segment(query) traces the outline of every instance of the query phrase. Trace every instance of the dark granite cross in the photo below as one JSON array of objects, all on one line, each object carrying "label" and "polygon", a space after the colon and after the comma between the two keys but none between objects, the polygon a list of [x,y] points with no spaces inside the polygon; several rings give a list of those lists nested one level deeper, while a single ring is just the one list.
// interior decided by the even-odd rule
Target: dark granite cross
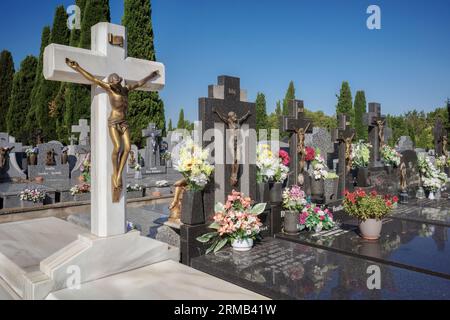
[{"label": "dark granite cross", "polygon": [[[385,123],[386,117],[381,115],[381,105],[378,103],[369,103],[368,112],[364,114],[364,124],[368,126],[369,134],[369,141],[372,146],[370,157],[370,161],[369,166],[374,167],[380,160],[380,147],[381,149],[379,134],[379,121],[383,122],[384,127]],[[386,135],[383,136],[386,137]]]},{"label": "dark granite cross", "polygon": [[306,129],[306,133],[305,131],[304,134],[312,132],[312,120],[305,117],[303,101],[299,100],[288,100],[289,115],[281,117],[280,129],[284,132],[288,132],[290,136],[289,139],[289,149],[291,161],[290,164],[290,170],[288,178],[288,185],[294,185],[298,184],[298,179],[299,175],[302,171],[300,162],[301,156],[298,151],[298,129]]},{"label": "dark granite cross", "polygon": [[447,135],[447,131],[444,127],[441,119],[438,117],[435,121],[435,125],[433,131],[434,139],[435,151],[438,157],[439,156],[443,155],[444,140]]},{"label": "dark granite cross", "polygon": [[355,135],[355,129],[350,127],[345,114],[338,114],[338,128],[334,132],[333,136],[338,143],[338,153],[339,161],[337,169],[337,174],[339,178],[338,196],[341,197],[346,188],[346,185],[348,170],[351,165],[348,158],[347,153],[351,151],[351,145],[349,146]]}]

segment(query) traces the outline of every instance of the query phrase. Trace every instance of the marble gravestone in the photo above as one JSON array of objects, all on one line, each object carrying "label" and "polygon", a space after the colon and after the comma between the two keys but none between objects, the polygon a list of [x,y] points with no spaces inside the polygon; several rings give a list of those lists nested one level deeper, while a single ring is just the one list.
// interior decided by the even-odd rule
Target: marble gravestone
[{"label": "marble gravestone", "polygon": [[414,144],[410,137],[408,136],[400,136],[397,142],[396,150],[399,152],[402,152],[406,150],[414,150]]},{"label": "marble gravestone", "polygon": [[143,170],[144,174],[151,174],[166,173],[166,167],[161,164],[160,146],[160,142],[162,130],[156,128],[156,126],[154,123],[150,123],[146,129],[142,130],[142,135],[146,140],[146,146],[144,149],[144,166]]},{"label": "marble gravestone", "polygon": [[60,180],[69,179],[69,163],[62,164],[61,160],[61,156],[63,147],[62,143],[55,141],[47,143],[41,144],[37,146],[38,150],[38,156],[37,165],[28,165],[28,176],[30,180],[34,180],[37,177],[42,177],[46,180]]},{"label": "marble gravestone", "polygon": [[[113,147],[108,128],[108,119],[111,109],[109,95],[101,88],[92,84],[91,125],[92,171],[91,198],[91,233],[77,228],[69,222],[54,218],[47,218],[3,224],[0,229],[0,239],[14,239],[6,243],[0,240],[0,277],[7,277],[6,281],[22,299],[44,299],[52,292],[64,289],[68,286],[68,267],[76,265],[82,270],[79,280],[81,284],[167,260],[179,261],[179,249],[149,238],[141,237],[138,231],[127,232],[126,223],[126,191],[122,192],[119,202],[113,202],[111,177],[113,172],[113,165],[111,158]],[[156,70],[159,70],[159,77],[150,83],[145,84],[140,90],[153,91],[163,88],[165,81],[164,64],[127,57],[126,32],[125,27],[104,22],[92,26],[91,50],[55,44],[48,45],[44,51],[43,73],[46,80],[85,84],[91,83],[65,63],[67,58],[76,61],[100,80],[113,73],[119,73],[127,83],[136,83]],[[126,185],[126,175],[124,174],[124,185]]]},{"label": "marble gravestone", "polygon": [[319,127],[312,127],[312,133],[306,134],[305,141],[305,145],[312,147],[316,149],[318,148],[322,157],[323,157],[326,163],[328,163],[328,159],[330,155],[334,152],[334,144],[330,133],[328,129]]},{"label": "marble gravestone", "polygon": [[[23,148],[21,143],[16,143],[15,138],[10,136],[6,133],[0,133],[0,149],[5,152],[2,156],[0,167],[0,182],[6,182],[23,179],[26,179],[26,175],[22,170],[17,162],[16,153],[21,153]],[[6,151],[5,149],[9,150],[11,151]]]},{"label": "marble gravestone", "polygon": [[[289,116],[282,116],[280,120],[280,128],[282,132],[289,132],[289,150],[291,161],[289,166],[290,171],[288,177],[288,186],[297,185],[300,173],[300,164],[298,150],[298,136],[297,132],[300,128],[304,129],[308,127],[306,134],[312,132],[312,120],[305,118],[303,101],[299,100],[288,100]],[[306,170],[306,164],[305,162],[304,173],[305,174],[304,185],[305,191],[309,194],[308,190],[309,188],[309,177]]]}]

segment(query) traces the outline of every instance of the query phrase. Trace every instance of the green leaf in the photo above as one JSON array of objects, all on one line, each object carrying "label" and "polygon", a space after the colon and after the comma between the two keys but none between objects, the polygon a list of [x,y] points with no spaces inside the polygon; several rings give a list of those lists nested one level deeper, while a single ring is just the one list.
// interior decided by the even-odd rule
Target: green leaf
[{"label": "green leaf", "polygon": [[216,230],[220,228],[220,225],[216,222],[212,223],[209,227],[209,228],[213,229],[217,229]]},{"label": "green leaf", "polygon": [[225,238],[221,240],[217,245],[214,250],[214,253],[218,252],[221,249],[227,244],[228,240],[228,238]]},{"label": "green leaf", "polygon": [[212,252],[218,243],[220,239],[218,239],[220,238],[216,239],[212,245],[206,250],[206,255]]},{"label": "green leaf", "polygon": [[224,209],[224,205],[221,203],[219,202],[215,204],[214,211],[215,213],[219,212],[223,212],[225,211]]},{"label": "green leaf", "polygon": [[264,213],[264,211],[266,207],[266,203],[258,203],[260,204],[256,204],[250,211],[250,213],[257,215],[261,214],[263,211]]},{"label": "green leaf", "polygon": [[217,235],[217,232],[210,232],[212,233],[207,233],[203,235],[196,238],[196,240],[203,243],[207,243],[209,241],[215,236]]}]

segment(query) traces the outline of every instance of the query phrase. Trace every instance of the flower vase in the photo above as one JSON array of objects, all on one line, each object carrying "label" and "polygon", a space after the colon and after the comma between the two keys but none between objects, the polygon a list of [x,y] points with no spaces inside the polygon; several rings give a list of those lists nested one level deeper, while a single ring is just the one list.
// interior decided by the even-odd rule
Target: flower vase
[{"label": "flower vase", "polygon": [[419,199],[424,199],[425,197],[425,193],[423,187],[419,186],[417,191],[416,194],[416,198]]},{"label": "flower vase", "polygon": [[257,183],[257,202],[260,203],[267,203],[269,200],[269,184],[266,182],[259,182],[261,183]]},{"label": "flower vase", "polygon": [[311,179],[311,195],[312,201],[323,203],[324,201],[324,180],[322,179],[315,180],[317,179]]},{"label": "flower vase", "polygon": [[276,182],[272,183],[269,183],[269,196],[270,202],[275,203],[281,203],[282,201],[282,183]]},{"label": "flower vase", "polygon": [[382,226],[382,220],[372,219],[366,219],[368,220],[360,221],[359,224],[359,228],[361,235],[364,239],[371,240],[378,240],[380,237]]},{"label": "flower vase", "polygon": [[285,211],[284,214],[284,225],[283,232],[289,235],[298,235],[299,233],[299,212],[293,211]]},{"label": "flower vase", "polygon": [[253,239],[249,238],[245,239],[236,239],[232,240],[232,243],[231,243],[233,250],[242,252],[245,251],[249,251],[253,247],[254,243]]},{"label": "flower vase", "polygon": [[435,196],[433,191],[430,191],[428,197],[428,199],[433,200],[435,199]]},{"label": "flower vase", "polygon": [[140,180],[141,178],[142,180],[142,174],[141,170],[136,170],[134,175],[134,179]]},{"label": "flower vase", "polygon": [[181,223],[189,225],[196,225],[200,224],[205,223],[204,207],[203,200],[203,196],[201,191],[187,190],[183,194],[181,202]]}]

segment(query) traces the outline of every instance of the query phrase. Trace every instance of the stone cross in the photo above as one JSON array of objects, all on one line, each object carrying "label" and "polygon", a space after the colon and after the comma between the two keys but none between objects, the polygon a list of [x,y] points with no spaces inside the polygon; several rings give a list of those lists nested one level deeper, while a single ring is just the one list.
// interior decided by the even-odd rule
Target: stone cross
[{"label": "stone cross", "polygon": [[[364,113],[364,124],[368,126],[369,134],[369,141],[372,146],[370,156],[370,167],[379,166],[380,158],[380,149],[379,128],[376,121],[385,121],[386,117],[381,115],[381,105],[378,103],[368,103],[368,113]],[[386,127],[385,132],[384,138],[386,139]],[[385,128],[387,123],[384,123]]]},{"label": "stone cross", "polygon": [[88,123],[88,120],[84,119],[80,119],[78,125],[73,125],[71,129],[72,133],[79,133],[79,145],[81,145],[85,146],[90,144],[89,141],[89,137],[90,127]]},{"label": "stone cross", "polygon": [[352,139],[355,134],[355,129],[350,127],[344,114],[338,114],[338,128],[334,132],[334,137],[338,144],[338,154],[339,160],[337,170],[337,174],[339,177],[338,198],[341,198],[346,188],[346,184],[348,172],[347,167],[346,151],[347,147],[346,142],[348,143],[347,139]]},{"label": "stone cross", "polygon": [[[51,44],[45,48],[44,57],[44,66],[43,70],[45,79],[72,83],[91,84],[78,73],[66,65],[66,58],[76,61],[97,78],[103,80],[111,74],[116,73],[128,83],[132,85],[158,69],[160,75],[156,80],[146,84],[141,90],[152,91],[162,89],[165,82],[164,66],[160,63],[127,57],[126,27],[104,22],[97,24],[91,28],[91,50],[55,44]],[[119,202],[113,203],[111,183],[113,172],[113,165],[111,159],[113,144],[109,136],[108,119],[111,109],[108,94],[100,87],[92,85],[91,124],[91,176],[92,180],[91,189],[91,232],[100,237],[107,237],[126,233],[126,192],[122,193]],[[109,39],[122,39],[123,45],[117,45]],[[123,183],[126,187],[126,174],[124,174]]]},{"label": "stone cross", "polygon": [[12,148],[8,155],[8,159],[6,159],[6,164],[4,168],[0,168],[0,181],[10,181],[14,178],[21,178],[25,180],[26,176],[18,165],[16,156],[16,152],[18,153],[22,152],[22,143],[15,143],[15,138],[10,136],[6,133],[1,132],[0,135],[0,148]]},{"label": "stone cross", "polygon": [[437,118],[435,121],[435,125],[433,130],[434,138],[435,151],[437,156],[439,157],[439,156],[443,155],[443,151],[444,145],[445,144],[444,140],[447,136],[447,131],[444,127],[441,119]]},{"label": "stone cross", "polygon": [[72,134],[69,138],[69,142],[71,146],[73,146],[77,140],[77,137]]},{"label": "stone cross", "polygon": [[154,123],[150,123],[146,129],[142,130],[142,137],[146,138],[146,145],[147,149],[149,149],[153,150],[154,155],[155,154],[158,148],[157,149],[158,144],[158,140],[162,133],[162,130],[157,129],[155,124]]},{"label": "stone cross", "polygon": [[298,184],[298,177],[300,173],[300,160],[297,148],[298,146],[298,140],[297,129],[309,127],[305,133],[312,133],[312,120],[305,118],[304,107],[303,101],[299,100],[288,100],[289,116],[282,116],[281,119],[280,129],[284,132],[288,132],[290,134],[289,141],[290,158],[291,158],[290,166],[290,170],[288,178],[288,184],[289,186]]},{"label": "stone cross", "polygon": [[156,125],[154,123],[150,123],[146,129],[142,130],[142,135],[146,140],[146,146],[144,150],[144,160],[145,164],[144,173],[150,174],[155,173],[164,173],[166,169],[161,164],[160,149],[159,140],[162,134],[162,130],[157,129]]},{"label": "stone cross", "polygon": [[[240,78],[225,76],[218,76],[218,85],[210,85],[208,89],[208,98],[199,98],[199,114],[202,125],[201,132],[204,139],[203,146],[215,151],[212,161],[215,165],[215,168],[212,179],[213,190],[206,190],[210,197],[205,196],[205,212],[207,216],[213,214],[214,202],[223,202],[233,189],[240,191],[254,199],[256,198],[256,168],[255,161],[250,158],[256,156],[256,109],[255,104],[246,101],[246,91],[240,88]],[[249,115],[240,124],[237,136],[237,158],[238,164],[237,185],[233,187],[230,182],[235,158],[234,145],[234,130],[230,130],[221,117],[227,116],[230,112],[234,112],[237,119],[242,119],[245,115]]]}]

